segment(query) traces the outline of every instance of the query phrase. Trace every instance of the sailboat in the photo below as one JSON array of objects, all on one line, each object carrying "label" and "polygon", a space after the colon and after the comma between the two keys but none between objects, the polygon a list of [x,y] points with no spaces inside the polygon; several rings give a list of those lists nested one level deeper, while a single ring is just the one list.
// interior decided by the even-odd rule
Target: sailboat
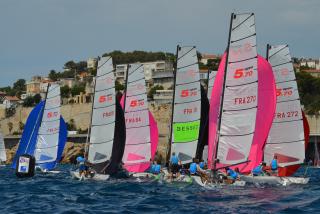
[{"label": "sailboat", "polygon": [[293,183],[304,184],[308,183],[309,178],[295,177],[285,177],[291,175],[299,168],[297,167],[289,172],[286,168],[304,163],[305,157],[305,150],[306,146],[305,141],[305,137],[304,124],[297,84],[288,45],[283,45],[271,46],[267,45],[267,60],[271,63],[276,81],[277,91],[277,103],[275,116],[272,124],[264,151],[264,160],[268,165],[276,155],[278,163],[278,176],[257,177],[253,178],[256,183],[276,183],[286,185]]},{"label": "sailboat", "polygon": [[110,56],[99,58],[98,65],[97,74],[95,79],[94,98],[92,107],[90,128],[88,132],[88,140],[86,144],[86,152],[85,156],[90,164],[91,172],[92,172],[89,177],[82,175],[80,176],[79,171],[70,171],[72,178],[79,179],[107,180],[112,175],[117,176],[119,172],[122,172],[122,168],[121,163],[125,147],[126,135],[124,115],[120,104],[115,95],[115,84],[113,63]]},{"label": "sailboat", "polygon": [[36,167],[42,171],[45,172],[49,171],[54,173],[59,172],[53,170],[60,161],[67,138],[67,130],[65,122],[60,113],[60,107],[61,103],[60,94],[60,86],[55,83],[48,83],[48,86],[45,100],[40,102],[31,112],[26,122],[24,130],[17,151],[13,160],[12,168],[16,168],[16,164],[19,157],[21,155],[27,154],[35,157],[36,163]]},{"label": "sailboat", "polygon": [[158,129],[157,124],[152,114],[148,109],[148,104],[146,86],[143,65],[139,63],[128,65],[126,83],[125,95],[122,97],[121,104],[125,113],[126,129],[126,144],[122,161],[123,161],[125,169],[136,177],[153,176],[149,173],[145,173],[150,167],[150,162],[154,160],[155,155],[158,143]]},{"label": "sailboat", "polygon": [[0,163],[2,167],[6,161],[7,160],[5,147],[4,140],[2,133],[0,131]]},{"label": "sailboat", "polygon": [[254,13],[245,13],[243,14],[232,14],[231,19],[229,35],[228,48],[221,60],[214,84],[210,101],[209,130],[208,167],[215,172],[222,170],[226,167],[237,168],[243,173],[248,173],[258,164],[262,161],[263,155],[263,150],[268,133],[272,123],[276,100],[275,85],[274,79],[271,67],[267,61],[257,54],[256,45],[256,35]]}]

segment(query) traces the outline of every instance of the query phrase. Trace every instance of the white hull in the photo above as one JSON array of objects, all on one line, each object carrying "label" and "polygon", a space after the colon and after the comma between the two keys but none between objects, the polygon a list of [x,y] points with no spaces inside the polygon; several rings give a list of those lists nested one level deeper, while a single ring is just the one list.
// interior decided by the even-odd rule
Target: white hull
[{"label": "white hull", "polygon": [[269,176],[247,176],[243,175],[242,174],[241,179],[249,183],[261,184],[280,185],[287,186],[291,184],[306,184],[309,182],[309,178],[297,177],[287,177]]},{"label": "white hull", "polygon": [[109,179],[110,175],[102,174],[97,174],[97,173],[92,177],[87,177],[83,175],[80,176],[79,171],[70,171],[70,175],[71,175],[73,179],[80,180],[90,180],[101,181],[105,181]]},{"label": "white hull", "polygon": [[219,184],[212,183],[202,182],[201,177],[199,176],[192,176],[192,177],[196,184],[197,184],[205,188],[210,189],[215,188],[221,186],[234,186],[241,187],[245,186],[246,182],[241,180],[237,180],[233,183],[231,184],[227,184],[223,183]]},{"label": "white hull", "polygon": [[54,174],[58,174],[62,171],[54,170],[49,170],[51,171],[44,169],[40,168],[42,167],[36,166],[35,169],[37,172],[48,173]]}]

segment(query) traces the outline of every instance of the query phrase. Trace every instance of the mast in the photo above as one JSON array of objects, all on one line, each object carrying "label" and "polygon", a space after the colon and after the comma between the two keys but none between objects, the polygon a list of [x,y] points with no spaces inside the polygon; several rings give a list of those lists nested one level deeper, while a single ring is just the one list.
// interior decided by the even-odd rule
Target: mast
[{"label": "mast", "polygon": [[124,97],[124,103],[123,110],[125,116],[126,99],[127,93],[128,82],[129,68],[132,66],[129,64],[127,64],[126,75],[125,87],[124,92],[125,92]]},{"label": "mast", "polygon": [[267,44],[266,56],[266,60],[269,61],[269,52],[270,46],[271,45]]},{"label": "mast", "polygon": [[218,160],[216,160],[218,153],[218,147],[220,135],[220,131],[222,118],[223,108],[223,102],[225,90],[226,80],[227,76],[227,72],[229,53],[230,43],[232,27],[232,21],[235,15],[232,12],[231,16],[229,30],[228,43],[226,51],[226,59],[224,71],[224,78],[223,82],[222,91],[220,102],[220,108],[218,126],[218,130],[217,128],[218,133],[218,137],[216,141],[215,150],[213,161],[214,167],[213,165],[213,170],[215,173],[216,169],[216,165]]},{"label": "mast", "polygon": [[[91,111],[90,120],[90,124],[89,122],[87,137],[86,136],[85,152],[84,156],[87,160],[89,148],[89,137],[91,136],[91,132],[92,118],[94,106],[94,102],[95,98],[96,84],[98,72],[99,67],[97,67],[96,77],[95,78],[93,88],[93,95]],[[100,57],[98,57],[98,62],[100,59]]]},{"label": "mast", "polygon": [[171,117],[170,129],[169,142],[167,156],[167,162],[169,162],[171,154],[172,137],[173,127],[173,118],[174,110],[175,98],[176,82],[177,65],[178,61],[178,51],[180,48],[179,44],[178,46],[177,44],[176,55],[176,61],[174,67],[174,73],[173,90],[173,97],[171,111],[172,112]]}]

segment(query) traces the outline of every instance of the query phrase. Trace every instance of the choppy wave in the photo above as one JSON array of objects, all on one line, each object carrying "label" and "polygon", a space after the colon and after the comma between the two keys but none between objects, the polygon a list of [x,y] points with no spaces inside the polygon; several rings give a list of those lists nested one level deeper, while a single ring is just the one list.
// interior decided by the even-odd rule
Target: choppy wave
[{"label": "choppy wave", "polygon": [[0,207],[1,213],[96,213],[104,212],[113,213],[125,212],[126,213],[305,213],[313,213],[320,212],[320,169],[309,169],[309,174],[311,178],[309,185],[284,187],[278,186],[248,186],[239,188],[233,187],[225,187],[212,190],[206,190],[201,188],[195,184],[188,186],[180,186],[164,184],[158,182],[148,183],[139,182],[136,180],[113,180],[105,182],[82,182],[70,179],[69,171],[70,165],[59,166],[60,174],[37,174],[35,177],[26,179],[19,179],[15,177],[14,171],[7,167],[0,168]]}]

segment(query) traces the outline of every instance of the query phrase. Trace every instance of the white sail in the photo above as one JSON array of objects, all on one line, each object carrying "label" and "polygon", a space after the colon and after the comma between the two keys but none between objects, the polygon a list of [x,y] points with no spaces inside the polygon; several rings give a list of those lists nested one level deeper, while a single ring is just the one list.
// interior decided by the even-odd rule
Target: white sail
[{"label": "white sail", "polygon": [[305,156],[305,145],[303,120],[299,96],[295,75],[288,46],[286,45],[280,45],[278,46],[271,46],[268,50],[268,60],[272,66],[276,82],[277,94],[277,102],[275,115],[264,152],[264,160],[269,164],[275,155],[278,157],[278,163],[281,167],[303,163]]},{"label": "white sail", "polygon": [[257,108],[258,98],[258,86],[257,61],[256,38],[255,21],[254,14],[250,13],[244,14],[233,14],[232,16],[230,37],[227,58],[226,76],[224,89],[224,93],[222,99],[222,112],[220,128],[218,131],[218,144],[216,153],[216,157],[220,164],[235,164],[246,161],[248,158],[254,134]]},{"label": "white sail", "polygon": [[177,60],[177,64],[175,84],[174,106],[173,111],[172,138],[172,146],[171,153],[175,152],[183,163],[191,162],[193,157],[195,157],[199,135],[200,126],[201,106],[200,76],[198,65],[197,52],[195,47],[178,47]]},{"label": "white sail", "polygon": [[45,163],[55,161],[57,158],[58,145],[59,141],[60,119],[60,107],[61,103],[60,94],[60,86],[57,84],[50,84],[48,88],[47,96],[45,102],[41,123],[38,134],[35,152],[36,163]]},{"label": "white sail", "polygon": [[126,144],[123,157],[123,161],[125,165],[135,165],[141,163],[149,163],[151,156],[150,126],[149,121],[149,116],[147,96],[145,82],[144,70],[142,64],[130,64],[129,67],[127,81],[127,87],[125,101],[125,111],[126,133]]},{"label": "white sail", "polygon": [[7,160],[5,147],[4,140],[2,133],[0,131],[0,163],[3,162],[5,162]]},{"label": "white sail", "polygon": [[112,57],[102,57],[98,62],[98,66],[96,78],[95,83],[95,90],[91,123],[91,127],[88,157],[89,162],[95,164],[104,162],[110,159],[112,152],[113,143],[114,135],[116,107],[115,106],[115,88],[113,68]]},{"label": "white sail", "polygon": [[212,90],[214,85],[215,78],[217,73],[217,71],[212,71],[210,72],[209,72],[208,87],[207,95],[209,102],[210,102]]}]

